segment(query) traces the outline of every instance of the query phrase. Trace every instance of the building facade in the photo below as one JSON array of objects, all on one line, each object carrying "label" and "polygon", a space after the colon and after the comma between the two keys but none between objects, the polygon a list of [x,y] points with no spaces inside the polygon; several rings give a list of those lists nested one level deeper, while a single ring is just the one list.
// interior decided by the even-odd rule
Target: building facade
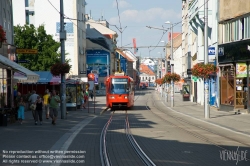
[{"label": "building facade", "polygon": [[[65,29],[67,33],[67,38],[65,42],[65,47],[66,59],[70,59],[69,63],[72,67],[70,72],[70,76],[81,76],[79,75],[86,76],[86,74],[81,74],[81,71],[84,71],[86,67],[86,42],[85,9],[86,4],[85,0],[68,0],[64,2],[64,8],[65,20],[64,18],[65,25]],[[53,36],[54,40],[60,42],[60,35],[59,37],[60,29],[60,1],[46,1],[24,0],[13,0],[14,25],[19,25],[23,26],[25,24],[32,24],[36,27],[43,24],[47,33]]]},{"label": "building facade", "polygon": [[222,109],[233,110],[249,110],[249,74],[249,65],[250,57],[249,59],[250,31],[250,0],[245,1],[243,0],[238,1],[228,0],[219,0],[219,34],[218,57],[218,61],[220,69],[220,103]]}]

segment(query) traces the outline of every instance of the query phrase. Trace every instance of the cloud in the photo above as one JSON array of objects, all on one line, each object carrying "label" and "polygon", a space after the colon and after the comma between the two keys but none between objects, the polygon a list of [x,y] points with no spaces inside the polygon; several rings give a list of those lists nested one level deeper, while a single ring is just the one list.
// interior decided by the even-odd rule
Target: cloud
[{"label": "cloud", "polygon": [[[118,3],[118,7],[121,8],[126,8],[130,6],[130,4],[124,0],[119,0]],[[117,8],[117,2],[115,1],[113,1],[113,7],[116,8]]]},{"label": "cloud", "polygon": [[[150,8],[152,9],[144,10],[126,10],[124,11],[120,14],[122,23],[123,22],[129,22],[140,23],[158,20],[163,20],[163,24],[166,21],[176,19],[176,20],[180,20],[181,18],[181,13],[177,13],[173,10],[165,10],[162,8]],[[119,22],[118,17],[114,17],[110,19],[109,22],[113,24],[117,24]]]}]

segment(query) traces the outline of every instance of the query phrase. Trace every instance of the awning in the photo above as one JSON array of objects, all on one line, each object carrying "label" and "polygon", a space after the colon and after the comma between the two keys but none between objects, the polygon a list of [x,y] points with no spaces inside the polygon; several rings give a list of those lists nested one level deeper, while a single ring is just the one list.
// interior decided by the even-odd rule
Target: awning
[{"label": "awning", "polygon": [[5,57],[2,55],[0,55],[0,68],[3,68],[12,70],[17,71],[22,73],[27,77],[24,79],[25,78],[19,79],[19,77],[13,78],[16,79],[20,82],[34,82],[34,83],[38,81],[39,79],[39,75],[18,64]]}]

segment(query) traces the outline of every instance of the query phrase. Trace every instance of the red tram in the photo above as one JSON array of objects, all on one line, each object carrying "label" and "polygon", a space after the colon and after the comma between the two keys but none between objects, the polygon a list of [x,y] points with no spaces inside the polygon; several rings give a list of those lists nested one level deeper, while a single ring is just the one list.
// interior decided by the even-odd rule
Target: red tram
[{"label": "red tram", "polygon": [[121,108],[127,109],[131,108],[134,104],[134,82],[132,78],[128,76],[125,76],[121,74],[116,74],[113,76],[109,76],[106,80],[105,85],[106,83],[106,106],[112,110],[123,109]]}]

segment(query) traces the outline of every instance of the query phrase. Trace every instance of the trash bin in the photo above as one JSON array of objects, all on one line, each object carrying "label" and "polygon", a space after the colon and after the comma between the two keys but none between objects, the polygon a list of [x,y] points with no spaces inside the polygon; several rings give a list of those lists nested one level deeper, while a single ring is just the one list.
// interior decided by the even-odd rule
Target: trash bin
[{"label": "trash bin", "polygon": [[0,126],[7,126],[7,114],[0,114]]}]

